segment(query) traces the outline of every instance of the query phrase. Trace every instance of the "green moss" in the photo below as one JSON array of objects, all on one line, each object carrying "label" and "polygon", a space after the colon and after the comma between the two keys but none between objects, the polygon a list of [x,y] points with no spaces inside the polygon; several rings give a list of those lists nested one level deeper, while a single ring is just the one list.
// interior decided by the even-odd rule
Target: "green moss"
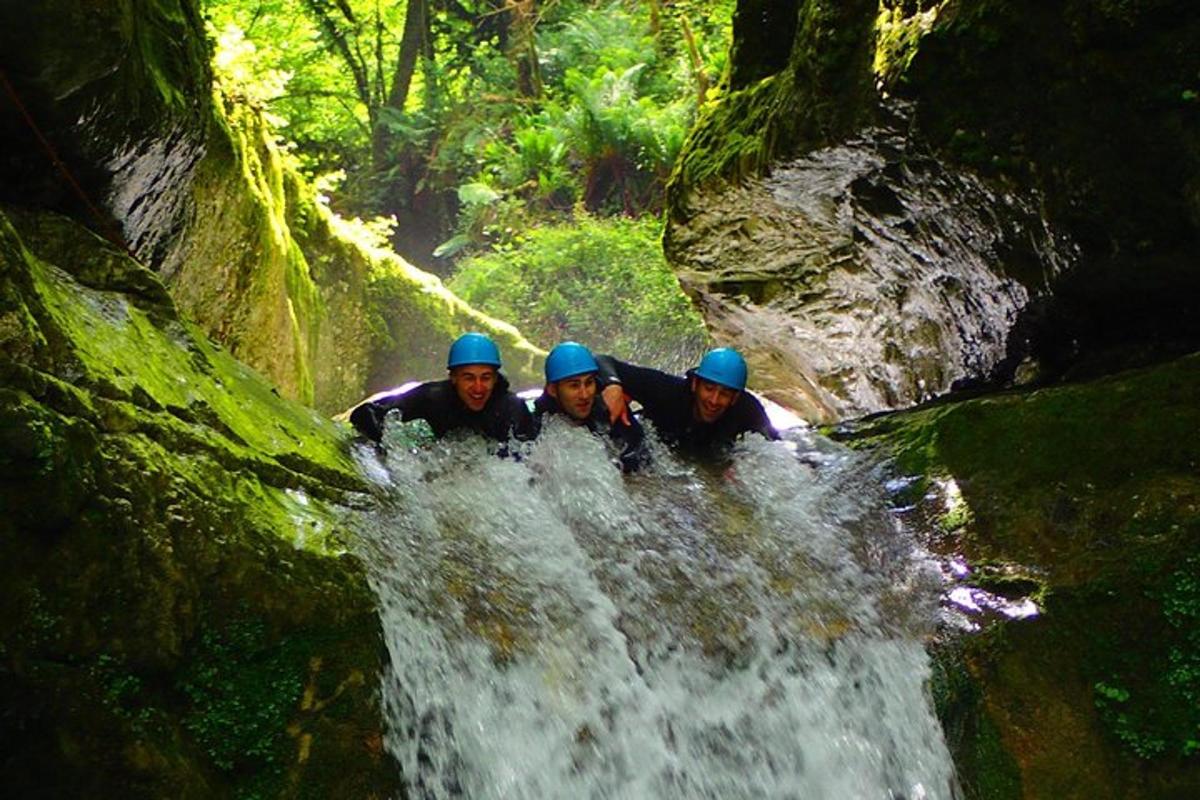
[{"label": "green moss", "polygon": [[203,25],[196,7],[188,3],[162,2],[158,0],[133,0],[124,4],[122,17],[123,39],[132,42],[142,80],[154,89],[162,103],[179,111],[190,109],[204,95],[199,91],[211,81],[203,36]]},{"label": "green moss", "polygon": [[990,800],[1001,800],[1023,798],[1021,776],[1017,765],[1005,748],[998,730],[988,717],[983,717],[973,740],[974,751],[971,757],[974,763],[974,778],[967,796]]},{"label": "green moss", "polygon": [[971,672],[967,664],[1002,646],[997,630],[977,639],[939,647],[934,650],[930,688],[936,714],[941,722],[966,796],[972,800],[1016,800],[1023,797],[1020,769],[1001,739],[999,730],[984,706],[981,685]]},{"label": "green moss", "polygon": [[[1125,292],[1118,288],[1103,311],[1097,308],[1099,263],[1080,272],[1078,288],[1098,320],[1114,320],[1110,307],[1129,318],[1133,293],[1154,290],[1160,282],[1178,287],[1180,278],[1145,256],[1153,250],[1175,251],[1177,244],[1195,233],[1195,218],[1185,197],[1200,171],[1195,126],[1187,123],[1181,91],[1193,85],[1200,70],[1200,52],[1190,45],[1200,34],[1200,19],[1170,2],[1015,3],[1010,0],[958,1],[947,2],[907,68],[896,71],[888,86],[919,104],[919,132],[947,155],[983,171],[1037,186],[1046,198],[1048,215],[1061,229],[1069,228],[1083,246],[1119,260],[1135,276]],[[1174,298],[1164,285],[1146,320],[1151,325]]]},{"label": "green moss", "polygon": [[744,89],[728,93],[702,112],[684,146],[668,185],[668,206],[673,216],[686,216],[687,195],[714,180],[737,180],[746,175],[761,173],[772,160],[789,156],[798,150],[827,144],[848,133],[871,116],[875,102],[871,71],[877,3],[862,2],[836,3],[809,0],[801,5],[798,31],[787,68]]},{"label": "green moss", "polygon": [[325,316],[322,301],[309,272],[308,264],[298,245],[290,239],[285,274],[285,285],[288,297],[288,313],[292,326],[292,337],[298,348],[295,380],[299,387],[300,395],[308,404],[312,404],[315,394],[314,380],[310,366],[318,344],[322,320]]},{"label": "green moss", "polygon": [[[298,458],[319,464],[329,473],[342,473],[341,483],[357,482],[355,467],[348,460],[334,426],[315,412],[293,404],[279,403],[275,391],[265,381],[186,324],[170,317],[171,310],[153,306],[142,307],[114,292],[82,292],[67,274],[30,256],[28,271],[36,298],[39,330],[53,330],[59,343],[48,357],[117,404],[108,408],[116,410],[129,403],[133,421],[148,411],[169,415],[186,423],[202,422],[210,428],[204,435],[222,434],[227,447],[242,453],[253,451],[288,460]],[[42,235],[72,236],[63,225],[42,231]],[[250,410],[265,407],[274,408],[267,422]],[[9,236],[16,238],[16,231],[2,222]]]},{"label": "green moss", "polygon": [[[17,748],[5,781],[19,793],[149,796],[382,796],[394,789],[395,775],[382,751],[377,686],[382,652],[372,598],[360,566],[346,554],[348,493],[368,490],[345,451],[345,431],[300,405],[281,399],[268,383],[180,321],[151,275],[62,219],[15,214],[0,218],[5,312],[22,316],[0,361],[0,504],[0,578],[8,588],[0,597],[0,702],[5,706],[0,741]],[[47,260],[66,252],[73,271],[87,278],[86,286]]]},{"label": "green moss", "polygon": [[[880,416],[837,434],[857,447],[878,447],[902,474],[911,476],[910,500],[939,526],[930,539],[940,549],[965,556],[972,569],[971,584],[1008,597],[1034,597],[1041,615],[1034,621],[1008,623],[1001,648],[969,646],[966,660],[977,687],[974,727],[959,748],[1004,749],[1016,765],[1025,792],[1054,797],[1071,783],[1060,766],[1081,753],[1096,767],[1086,775],[1089,796],[1128,797],[1142,770],[1151,784],[1186,794],[1196,783],[1185,764],[1195,761],[1200,729],[1200,564],[1200,480],[1196,472],[1200,449],[1200,354],[1082,384],[943,403],[910,412]],[[962,751],[956,757],[969,792],[992,797],[984,771],[973,777]],[[961,495],[961,506],[946,504],[949,485]],[[1037,747],[1030,746],[1029,730],[1036,731]]]},{"label": "green moss", "polygon": [[[8,422],[0,430],[0,495],[6,512],[6,523],[34,530],[54,530],[80,512],[86,492],[95,486],[94,462],[99,442],[94,430],[82,422],[55,413],[45,408],[26,393],[6,387],[0,390],[0,416]],[[12,377],[7,377],[6,384],[14,382]]]},{"label": "green moss", "polygon": [[106,712],[128,724],[131,730],[140,736],[153,735],[151,728],[159,719],[162,711],[146,701],[148,693],[144,679],[133,671],[121,657],[102,652],[85,668],[94,685],[100,704]]},{"label": "green moss", "polygon": [[790,71],[762,80],[746,89],[728,94],[717,104],[703,109],[674,169],[667,192],[672,195],[686,187],[698,187],[717,177],[736,179],[759,172],[777,151],[773,121],[791,102],[793,81]]},{"label": "green moss", "polygon": [[[224,128],[232,133],[234,162],[240,166],[241,182],[232,186],[220,185],[219,192],[243,190],[248,194],[242,201],[243,228],[234,234],[248,235],[254,244],[252,259],[239,265],[245,284],[246,315],[249,327],[237,333],[235,350],[277,379],[294,398],[310,404],[315,400],[314,359],[327,314],[321,293],[312,276],[307,257],[291,234],[289,221],[296,208],[285,186],[296,179],[284,153],[275,145],[273,135],[259,113],[242,105],[221,102]],[[207,318],[215,314],[214,322],[228,320],[228,296],[222,293],[204,300],[221,304],[220,308],[205,309]],[[288,354],[286,359],[278,359],[280,352]],[[218,235],[229,236],[228,230]]]},{"label": "green moss", "polygon": [[288,758],[286,728],[289,718],[298,708],[312,651],[305,643],[288,638],[278,642],[269,641],[265,624],[261,620],[236,619],[228,622],[219,630],[203,627],[198,643],[178,681],[179,688],[190,700],[190,708],[182,721],[219,770],[228,771],[256,772],[262,769],[279,776]]},{"label": "green moss", "polygon": [[1097,674],[1104,676],[1094,684],[1095,703],[1109,731],[1138,758],[1149,759],[1161,756],[1190,757],[1200,751],[1200,577],[1200,555],[1192,555],[1177,569],[1145,589],[1156,629],[1152,647],[1144,648],[1133,658],[1117,650],[1111,654],[1099,654]]},{"label": "green moss", "polygon": [[882,3],[876,22],[876,48],[873,69],[878,81],[887,88],[902,78],[918,51],[921,38],[929,32],[943,3],[937,3],[931,8],[923,10],[917,7],[911,15],[906,16],[904,7],[889,8]]},{"label": "green moss", "polygon": [[1186,541],[1185,531],[1198,523],[1195,507],[1179,500],[1200,492],[1193,468],[1200,459],[1200,448],[1191,432],[1200,429],[1200,357],[1192,356],[1163,367],[1138,371],[1084,385],[1049,388],[1026,395],[1010,394],[939,406],[873,420],[849,438],[853,445],[882,444],[902,474],[955,480],[976,522],[973,530],[987,536],[987,551],[999,557],[1073,572],[1107,567],[1100,541],[1160,546]]},{"label": "green moss", "polygon": [[503,347],[510,377],[533,381],[540,353],[511,326],[477,312],[447,291],[438,278],[414,267],[385,249],[366,223],[339,218],[315,201],[316,191],[300,177],[288,154],[275,145],[275,134],[259,112],[224,97],[218,89],[209,131],[210,153],[199,166],[193,192],[198,214],[181,250],[179,268],[170,275],[170,288],[181,309],[234,354],[275,382],[283,394],[334,414],[359,401],[364,393],[414,379],[435,378],[443,374],[445,349],[461,331],[471,329],[489,332]]}]

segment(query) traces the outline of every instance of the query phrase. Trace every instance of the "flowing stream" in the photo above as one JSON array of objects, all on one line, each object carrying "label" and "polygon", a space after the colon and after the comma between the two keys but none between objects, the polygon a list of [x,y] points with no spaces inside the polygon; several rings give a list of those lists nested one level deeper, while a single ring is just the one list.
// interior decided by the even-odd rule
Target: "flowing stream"
[{"label": "flowing stream", "polygon": [[401,425],[390,426],[386,458],[364,449],[359,456],[387,498],[366,533],[364,546],[379,600],[392,667],[382,690],[389,724],[386,746],[400,762],[410,798],[949,798],[958,791],[951,762],[928,696],[929,663],[922,644],[935,622],[940,582],[936,571],[888,514],[877,478],[851,454],[800,428],[779,444],[752,437],[723,465],[696,465],[656,449],[652,466],[638,475],[621,476],[602,442],[581,430],[553,423],[519,460],[494,458],[480,441],[440,442],[411,447]]}]

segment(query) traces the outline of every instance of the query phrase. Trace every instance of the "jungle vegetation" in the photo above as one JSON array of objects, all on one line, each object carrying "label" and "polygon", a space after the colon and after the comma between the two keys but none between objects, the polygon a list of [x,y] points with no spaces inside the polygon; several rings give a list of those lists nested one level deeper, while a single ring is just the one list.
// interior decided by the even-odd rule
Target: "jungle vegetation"
[{"label": "jungle vegetation", "polygon": [[[529,330],[533,341],[547,347],[564,334],[607,348],[610,330],[630,324],[684,335],[686,349],[703,338],[702,323],[675,286],[661,252],[658,231],[664,184],[698,108],[715,97],[726,65],[735,0],[205,0],[205,15],[214,47],[214,70],[223,91],[265,110],[296,160],[335,212],[372,221],[401,255],[467,289],[471,303]],[[589,307],[602,293],[570,294],[570,290],[599,282],[640,293],[638,298],[612,298],[608,328],[561,324],[564,307]],[[535,290],[560,269],[572,271],[556,297]],[[586,260],[569,262],[545,242],[557,242]],[[588,241],[625,240],[630,247],[589,246]],[[519,279],[517,269],[545,274],[537,282]],[[590,309],[575,318],[604,316]],[[646,296],[646,280],[657,288]]]}]

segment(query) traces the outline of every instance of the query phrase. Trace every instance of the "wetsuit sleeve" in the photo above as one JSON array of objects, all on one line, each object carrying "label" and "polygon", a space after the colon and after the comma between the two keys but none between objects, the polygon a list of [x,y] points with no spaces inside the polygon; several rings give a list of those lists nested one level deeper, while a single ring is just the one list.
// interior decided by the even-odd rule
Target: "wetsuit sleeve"
[{"label": "wetsuit sleeve", "polygon": [[622,444],[622,448],[619,458],[623,472],[627,474],[637,470],[649,461],[649,451],[646,445],[644,430],[640,424],[634,419],[628,424],[619,421],[612,428],[612,438]]},{"label": "wetsuit sleeve", "polygon": [[617,372],[615,359],[611,356],[607,355],[595,355],[599,370],[597,377],[598,383],[601,389],[610,385],[622,383]]},{"label": "wetsuit sleeve", "polygon": [[403,420],[408,420],[420,416],[420,408],[427,394],[426,385],[421,385],[405,393],[388,396],[360,404],[350,414],[350,422],[363,436],[377,443],[381,441],[385,415],[393,409],[399,409]]},{"label": "wetsuit sleeve", "polygon": [[512,437],[520,441],[530,441],[536,438],[540,431],[540,415],[532,411],[526,401],[516,395],[512,395],[509,402],[510,408]]},{"label": "wetsuit sleeve", "polygon": [[352,410],[349,419],[354,428],[364,437],[377,443],[382,439],[382,425],[383,417],[386,411],[381,409],[377,403],[371,402],[364,402]]},{"label": "wetsuit sleeve", "polygon": [[680,378],[652,368],[636,366],[616,359],[609,355],[597,356],[601,378],[611,373],[624,388],[625,393],[648,409],[667,407],[677,391]]},{"label": "wetsuit sleeve", "polygon": [[743,430],[759,433],[769,440],[778,440],[780,437],[778,432],[771,423],[769,418],[762,404],[755,398],[747,394],[746,398],[751,401],[746,407],[746,419]]}]

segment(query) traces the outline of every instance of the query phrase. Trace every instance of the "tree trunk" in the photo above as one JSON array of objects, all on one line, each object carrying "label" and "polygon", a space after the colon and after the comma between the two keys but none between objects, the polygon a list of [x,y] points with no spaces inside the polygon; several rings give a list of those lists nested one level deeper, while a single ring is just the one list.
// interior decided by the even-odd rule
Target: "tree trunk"
[{"label": "tree trunk", "polygon": [[697,97],[698,105],[702,106],[706,101],[710,84],[708,75],[696,44],[694,36],[686,17],[680,15],[680,23],[688,50],[693,74],[697,88]]},{"label": "tree trunk", "polygon": [[[331,8],[320,0],[304,0],[304,7],[308,10],[309,14],[343,60],[353,76],[357,97],[369,110],[373,107],[370,81],[367,64],[360,57],[346,32],[333,17]],[[352,16],[347,16],[347,20],[354,29],[358,26]]]},{"label": "tree trunk", "polygon": [[542,93],[542,85],[536,48],[535,29],[537,20],[536,7],[536,0],[508,0],[508,9],[512,15],[512,29],[513,39],[510,57],[514,60],[517,71],[517,90],[522,96],[533,98],[540,97]]},{"label": "tree trunk", "polygon": [[650,31],[653,38],[657,41],[661,32],[661,4],[660,0],[648,0],[650,19]]},{"label": "tree trunk", "polygon": [[[387,97],[380,117],[402,113],[405,107],[418,61],[427,38],[428,18],[428,0],[408,0],[400,46]],[[386,168],[394,158],[393,137],[385,119],[377,119],[372,130],[372,164],[376,172]]]}]

